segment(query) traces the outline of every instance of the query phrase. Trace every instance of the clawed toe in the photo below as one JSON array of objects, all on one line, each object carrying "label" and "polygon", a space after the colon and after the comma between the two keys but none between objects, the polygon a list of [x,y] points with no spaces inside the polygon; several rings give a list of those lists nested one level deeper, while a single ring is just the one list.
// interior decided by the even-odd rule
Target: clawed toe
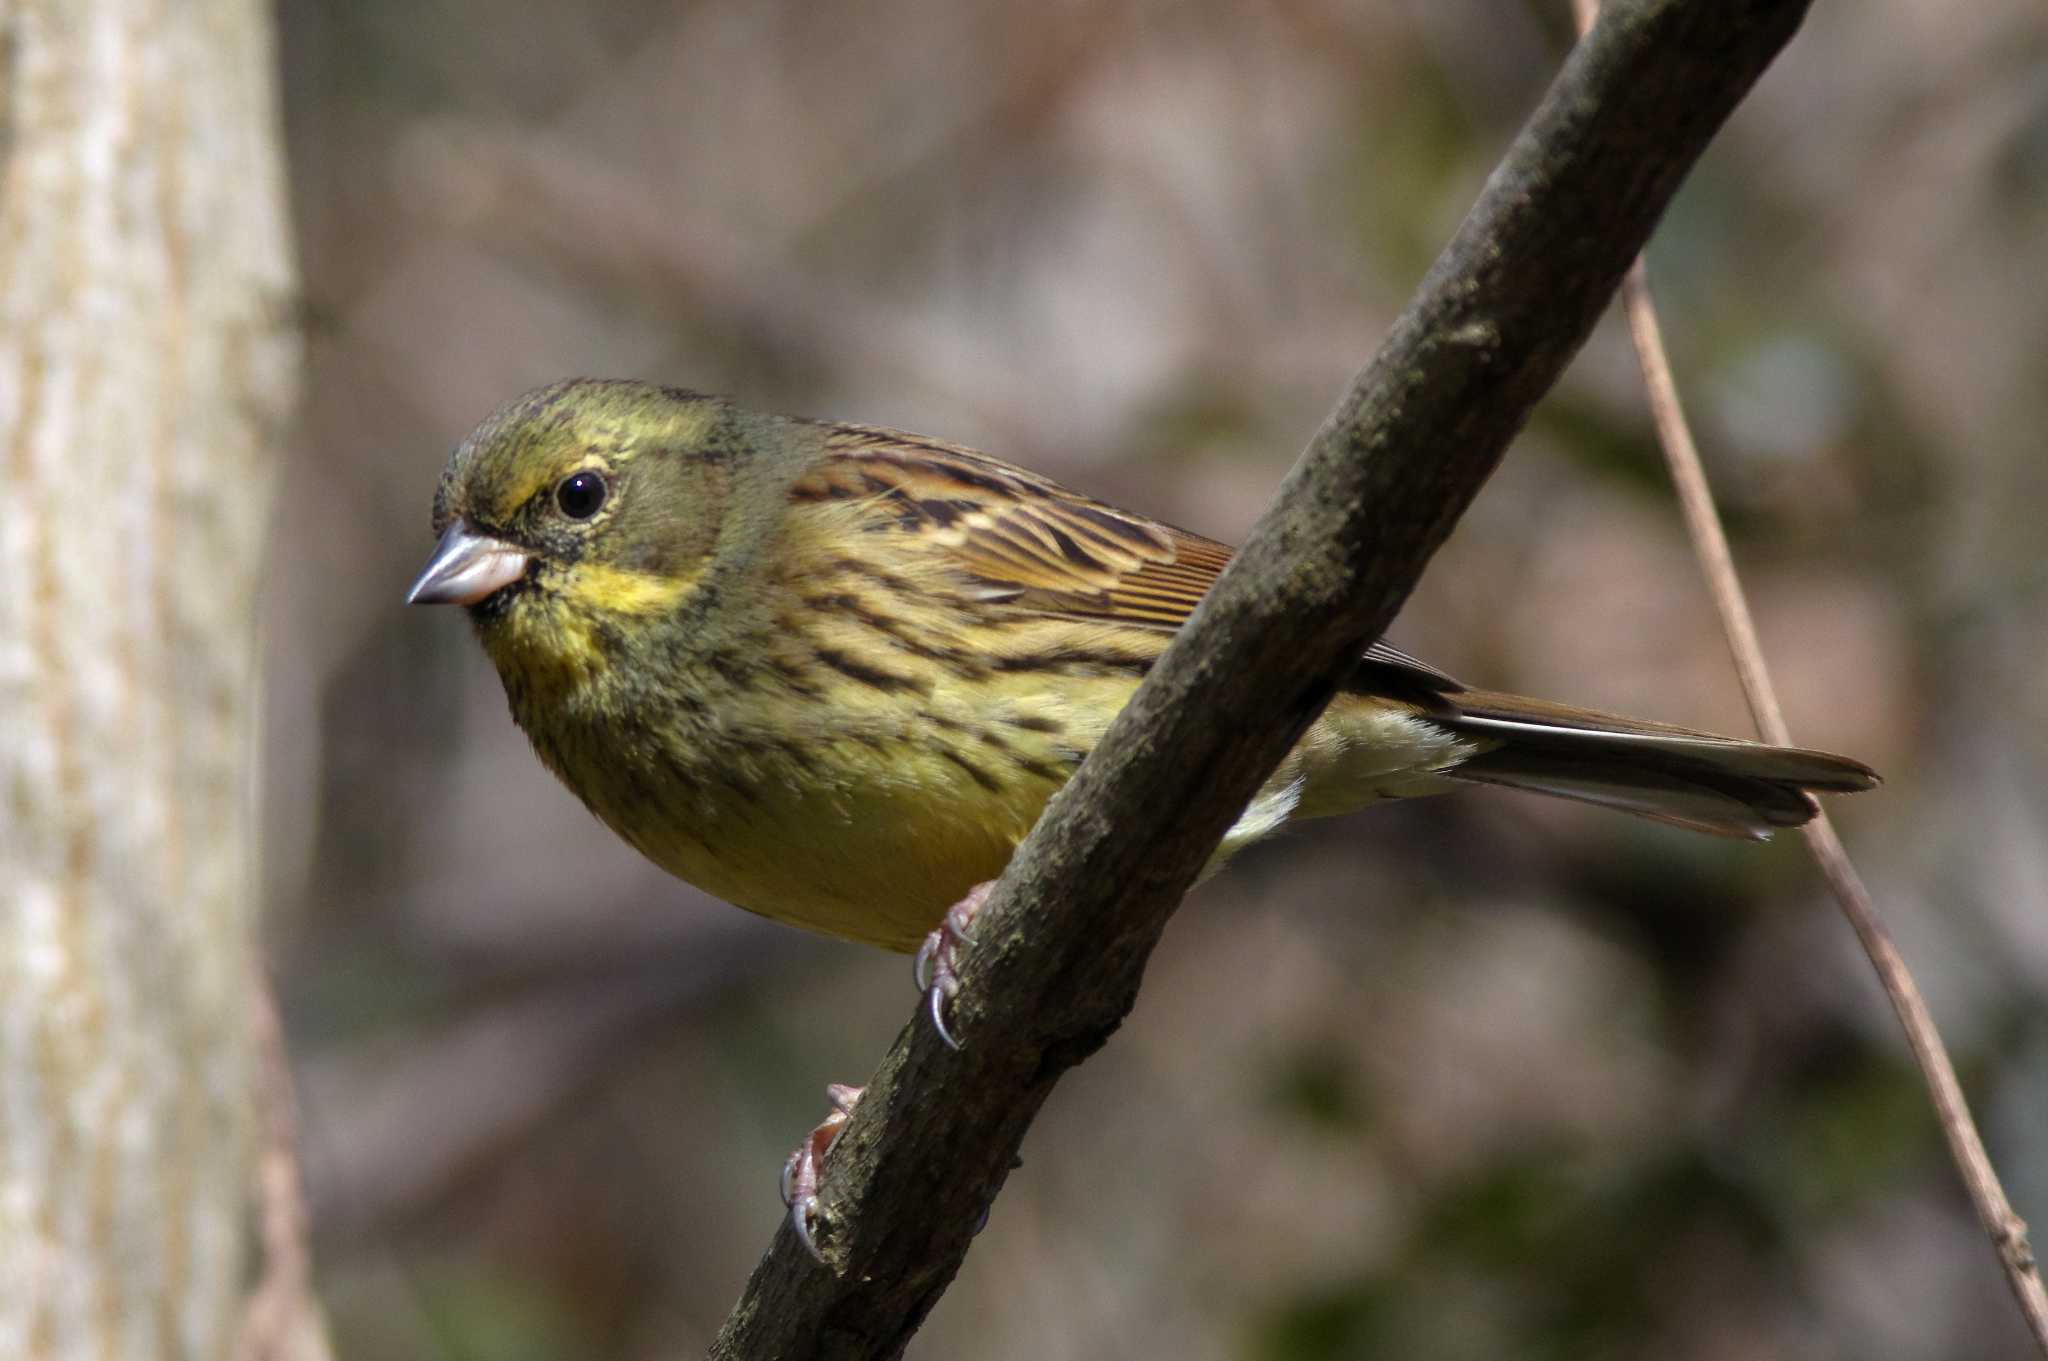
[{"label": "clawed toe", "polygon": [[812,1234],[812,1223],[819,1211],[818,1191],[828,1158],[860,1098],[863,1088],[831,1083],[826,1092],[834,1110],[801,1142],[786,1161],[780,1177],[780,1196],[789,1210],[791,1227],[799,1242],[813,1258],[823,1263],[824,1258]]},{"label": "clawed toe", "polygon": [[[821,1263],[825,1260],[812,1230],[820,1212],[819,1190],[828,1159],[861,1096],[862,1088],[833,1083],[826,1090],[833,1109],[790,1155],[780,1174],[780,1195],[789,1212],[790,1229],[807,1252]],[[970,928],[994,886],[986,882],[972,889],[946,913],[939,926],[926,937],[915,957],[912,973],[919,989],[927,995],[929,1017],[938,1035],[950,1048],[960,1048],[945,1022],[945,1002],[960,991],[957,970],[958,951],[976,942]]]},{"label": "clawed toe", "polygon": [[926,994],[929,1013],[934,1029],[947,1046],[956,1050],[960,1047],[945,1023],[945,1002],[958,993],[957,961],[959,949],[976,943],[970,928],[993,888],[993,883],[983,883],[972,889],[948,910],[940,925],[927,935],[913,961],[913,978],[920,991]]}]

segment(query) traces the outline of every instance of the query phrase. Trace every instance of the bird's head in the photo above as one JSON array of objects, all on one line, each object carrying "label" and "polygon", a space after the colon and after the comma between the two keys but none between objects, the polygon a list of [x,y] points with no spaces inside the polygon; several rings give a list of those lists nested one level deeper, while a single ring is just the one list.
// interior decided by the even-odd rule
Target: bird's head
[{"label": "bird's head", "polygon": [[433,525],[439,543],[407,596],[409,604],[463,604],[510,688],[518,670],[527,682],[572,681],[599,665],[636,623],[673,614],[701,583],[716,553],[745,439],[738,411],[726,400],[639,383],[577,379],[528,392],[488,417],[456,448],[435,495]]}]

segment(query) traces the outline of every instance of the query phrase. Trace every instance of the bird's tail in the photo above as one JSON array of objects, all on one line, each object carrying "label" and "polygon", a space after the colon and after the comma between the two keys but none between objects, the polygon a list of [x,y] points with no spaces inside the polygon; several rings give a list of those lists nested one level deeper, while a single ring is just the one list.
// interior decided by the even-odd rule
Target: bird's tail
[{"label": "bird's tail", "polygon": [[1461,690],[1443,694],[1431,720],[1482,746],[1480,752],[1442,773],[1452,779],[1523,789],[1617,809],[1665,823],[1719,835],[1762,838],[1776,829],[1803,825],[1818,813],[1814,792],[1857,792],[1878,784],[1877,774],[1858,761],[1824,752],[1778,747],[1500,693]]}]

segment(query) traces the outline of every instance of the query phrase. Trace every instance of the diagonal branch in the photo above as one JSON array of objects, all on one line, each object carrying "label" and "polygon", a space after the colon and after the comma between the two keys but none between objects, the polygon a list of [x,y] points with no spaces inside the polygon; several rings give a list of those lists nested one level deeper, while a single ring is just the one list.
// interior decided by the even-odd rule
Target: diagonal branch
[{"label": "diagonal branch", "polygon": [[1801,21],[1807,0],[1616,0],[1578,47],[1375,357],[1352,383],[1225,574],[1016,856],[980,918],[952,1015],[964,1051],[952,1053],[921,1023],[906,1029],[870,1084],[824,1184],[820,1238],[832,1266],[821,1267],[783,1230],[711,1350],[714,1358],[897,1356],[952,1277],[1054,1082],[1106,1040],[1133,1003],[1146,960],[1173,909],[1250,795],[1320,709],[1367,642],[1382,632],[1533,406],[1582,343],[1692,162]]}]

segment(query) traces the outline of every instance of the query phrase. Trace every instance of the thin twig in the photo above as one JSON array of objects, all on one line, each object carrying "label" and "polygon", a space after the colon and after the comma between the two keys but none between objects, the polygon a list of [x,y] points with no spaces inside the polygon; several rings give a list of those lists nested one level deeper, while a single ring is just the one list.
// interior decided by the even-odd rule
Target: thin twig
[{"label": "thin twig", "polygon": [[[2042,1354],[2048,1357],[2048,1299],[2029,1244],[2027,1226],[2006,1197],[1966,1103],[1950,1059],[1922,995],[1825,811],[1802,829],[1823,876],[1872,965],[1900,1023],[1929,1092],[1950,1151]],[[1649,401],[1688,529],[1722,622],[1749,708],[1764,739],[1779,746],[1792,744],[1705,476],[1682,410],[1663,344],[1643,264],[1638,260],[1624,286],[1625,307],[1649,393]]]},{"label": "thin twig", "polygon": [[[2048,1298],[2029,1242],[2027,1225],[2010,1205],[1968,1108],[1952,1063],[1920,991],[1825,811],[1803,829],[1808,845],[1841,910],[1870,961],[1898,1019],[1925,1082],[1949,1148],[2038,1348],[2048,1357]],[[1669,363],[1643,260],[1638,258],[1622,285],[1625,308],[1646,386],[1648,401],[1690,537],[1722,623],[1749,708],[1762,738],[1776,745],[1792,746],[1792,739],[1762,653],[1752,617]],[[1597,0],[1573,0],[1581,33],[1591,25]]]}]

